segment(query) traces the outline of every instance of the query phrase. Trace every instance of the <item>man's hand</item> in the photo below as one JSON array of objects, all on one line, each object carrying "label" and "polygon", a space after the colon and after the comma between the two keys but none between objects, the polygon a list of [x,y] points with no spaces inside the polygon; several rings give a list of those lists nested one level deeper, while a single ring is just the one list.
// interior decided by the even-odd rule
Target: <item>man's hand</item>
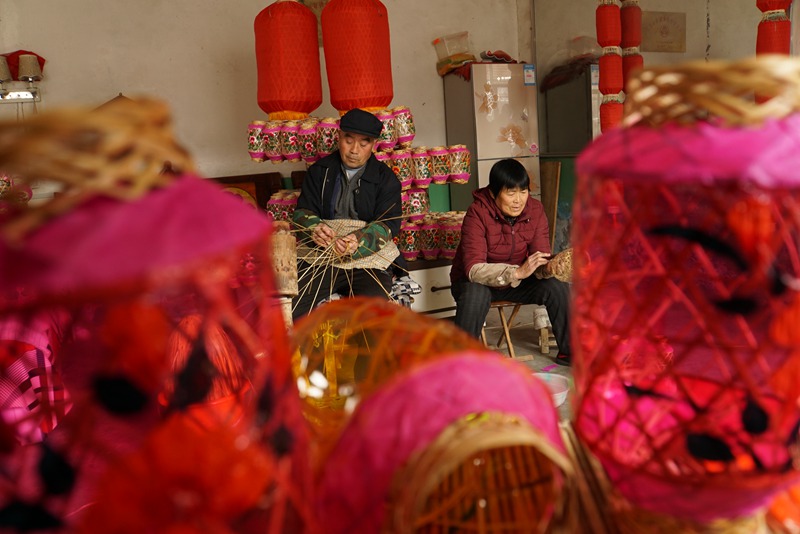
[{"label": "man's hand", "polygon": [[336,237],[334,230],[325,224],[320,222],[313,230],[311,238],[317,246],[327,247],[331,245]]},{"label": "man's hand", "polygon": [[514,274],[517,279],[521,280],[527,278],[532,275],[535,270],[540,267],[547,264],[551,254],[549,254],[538,251],[527,257],[525,261],[518,267]]},{"label": "man's hand", "polygon": [[335,245],[335,250],[337,254],[342,255],[352,255],[358,248],[358,241],[353,233],[337,239],[336,238]]}]

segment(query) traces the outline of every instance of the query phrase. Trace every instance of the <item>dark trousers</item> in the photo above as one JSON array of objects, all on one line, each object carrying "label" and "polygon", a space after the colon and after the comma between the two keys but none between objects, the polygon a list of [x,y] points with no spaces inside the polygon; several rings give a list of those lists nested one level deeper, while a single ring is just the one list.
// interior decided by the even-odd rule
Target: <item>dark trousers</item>
[{"label": "dark trousers", "polygon": [[305,315],[321,301],[329,298],[332,294],[337,293],[342,297],[364,296],[379,297],[388,301],[392,283],[392,276],[390,270],[362,269],[342,269],[331,267],[322,268],[312,267],[307,263],[300,261],[298,269],[298,282],[299,294],[292,302],[292,316],[295,321]]},{"label": "dark trousers", "polygon": [[474,337],[479,338],[489,310],[491,302],[504,300],[516,303],[545,305],[560,353],[566,355],[571,355],[569,324],[570,306],[570,285],[554,278],[540,280],[532,276],[521,281],[520,285],[516,287],[493,288],[479,283],[465,282],[454,284],[451,289],[456,305],[455,324]]}]

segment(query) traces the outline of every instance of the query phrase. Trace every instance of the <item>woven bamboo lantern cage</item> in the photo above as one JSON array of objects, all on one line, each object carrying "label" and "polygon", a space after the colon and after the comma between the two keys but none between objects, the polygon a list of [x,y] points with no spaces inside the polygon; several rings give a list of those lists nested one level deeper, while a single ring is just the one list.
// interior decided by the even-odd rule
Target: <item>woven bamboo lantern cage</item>
[{"label": "woven bamboo lantern cage", "polygon": [[[280,532],[314,528],[306,501],[309,490],[308,438],[291,372],[288,338],[274,294],[270,220],[217,185],[194,174],[191,158],[172,137],[170,116],[164,103],[144,99],[117,101],[94,111],[77,109],[46,112],[24,122],[0,123],[0,165],[26,182],[57,182],[62,192],[46,203],[10,213],[0,224],[0,321],[5,341],[29,341],[15,335],[32,330],[47,338],[52,367],[62,375],[64,384],[41,384],[42,410],[53,412],[58,422],[41,449],[21,448],[7,437],[23,428],[22,424],[3,422],[3,489],[0,493],[0,515],[26,506],[27,513],[16,516],[15,529],[28,532],[35,525],[66,525],[77,532],[160,532],[212,525],[219,531]],[[3,359],[2,381],[14,381],[10,361]],[[3,398],[3,421],[14,395]]]},{"label": "woven bamboo lantern cage", "polygon": [[255,44],[258,78],[257,96],[259,107],[268,114],[271,120],[297,120],[305,118],[322,104],[322,92],[317,24],[317,19],[310,8],[296,0],[276,0],[257,15],[254,22]]},{"label": "woven bamboo lantern cage", "polygon": [[432,322],[422,316],[392,302],[363,297],[355,297],[326,303],[296,322],[291,336],[296,347],[294,367],[304,411],[311,428],[314,472],[319,472],[339,435],[358,403],[402,371],[428,361],[443,357],[451,353],[466,350],[482,351],[494,355],[480,343],[450,323],[443,321]]},{"label": "woven bamboo lantern cage", "polygon": [[466,351],[428,362],[399,374],[357,406],[320,475],[315,512],[324,520],[328,533],[363,532],[545,532],[559,503],[565,475],[572,471],[559,433],[558,418],[547,386],[532,376],[525,366],[496,356]]},{"label": "woven bamboo lantern cage", "polygon": [[[800,160],[800,62],[784,56],[764,55],[735,62],[698,62],[644,70],[630,84],[626,102],[625,127],[607,133],[579,156],[575,220],[575,331],[580,341],[575,354],[576,404],[574,426],[581,443],[598,459],[621,501],[619,528],[631,532],[757,531],[758,517],[775,493],[798,483],[797,463],[800,337],[798,333],[800,253],[800,182],[796,170]],[[768,97],[763,105],[756,102],[755,95]]]},{"label": "woven bamboo lantern cage", "polygon": [[332,106],[342,115],[351,109],[360,108],[374,113],[389,106],[393,97],[392,68],[388,14],[385,6],[378,0],[330,0],[321,12],[321,22],[326,68]]}]

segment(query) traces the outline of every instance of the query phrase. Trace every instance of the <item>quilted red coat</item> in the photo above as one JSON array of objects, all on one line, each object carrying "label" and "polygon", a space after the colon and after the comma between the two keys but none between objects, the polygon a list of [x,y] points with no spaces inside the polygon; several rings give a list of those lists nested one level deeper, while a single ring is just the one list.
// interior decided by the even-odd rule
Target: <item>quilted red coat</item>
[{"label": "quilted red coat", "polygon": [[450,277],[453,284],[467,280],[470,269],[477,263],[501,263],[515,265],[521,264],[526,257],[537,251],[550,253],[549,227],[542,203],[530,196],[525,207],[512,225],[503,215],[487,187],[483,187],[473,193],[474,200],[467,210],[462,224],[461,239],[453,261]]}]

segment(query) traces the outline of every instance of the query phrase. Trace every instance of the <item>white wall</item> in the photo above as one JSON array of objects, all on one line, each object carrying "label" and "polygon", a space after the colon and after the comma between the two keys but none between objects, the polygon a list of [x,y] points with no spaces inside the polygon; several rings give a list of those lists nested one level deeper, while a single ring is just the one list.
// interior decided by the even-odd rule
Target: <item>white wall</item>
[{"label": "white wall", "polygon": [[[146,95],[167,101],[172,109],[177,139],[191,151],[203,176],[243,174],[277,170],[287,176],[293,169],[288,164],[252,163],[246,151],[246,130],[249,120],[266,117],[257,106],[253,22],[258,12],[272,2],[263,0],[238,0],[230,3],[217,0],[139,0],[128,2],[109,0],[0,0],[0,54],[26,48],[46,57],[45,78],[40,84],[44,100],[38,104],[39,112],[66,105],[98,105],[121,93],[131,97]],[[431,42],[435,37],[468,30],[473,51],[502,49],[517,57],[520,43],[530,51],[530,12],[528,0],[383,0],[389,15],[394,88],[393,105],[407,105],[414,115],[417,128],[416,145],[437,145],[445,143],[444,110],[441,79],[435,71],[436,54]],[[312,114],[319,116],[337,114],[329,103],[323,56],[323,105]],[[0,120],[17,120],[17,105],[0,104]],[[33,105],[24,105],[23,112],[31,114]]]},{"label": "white wall", "polygon": [[[650,65],[674,63],[707,58],[711,60],[741,58],[755,54],[756,33],[761,14],[754,0],[640,0],[640,7],[645,11],[686,12],[686,53],[643,53],[645,66]],[[596,37],[595,16],[598,0],[570,0],[568,9],[564,0],[534,0],[535,7],[534,20],[536,31],[536,55],[540,76],[544,76],[555,66],[569,59],[570,39],[583,36]]]}]

